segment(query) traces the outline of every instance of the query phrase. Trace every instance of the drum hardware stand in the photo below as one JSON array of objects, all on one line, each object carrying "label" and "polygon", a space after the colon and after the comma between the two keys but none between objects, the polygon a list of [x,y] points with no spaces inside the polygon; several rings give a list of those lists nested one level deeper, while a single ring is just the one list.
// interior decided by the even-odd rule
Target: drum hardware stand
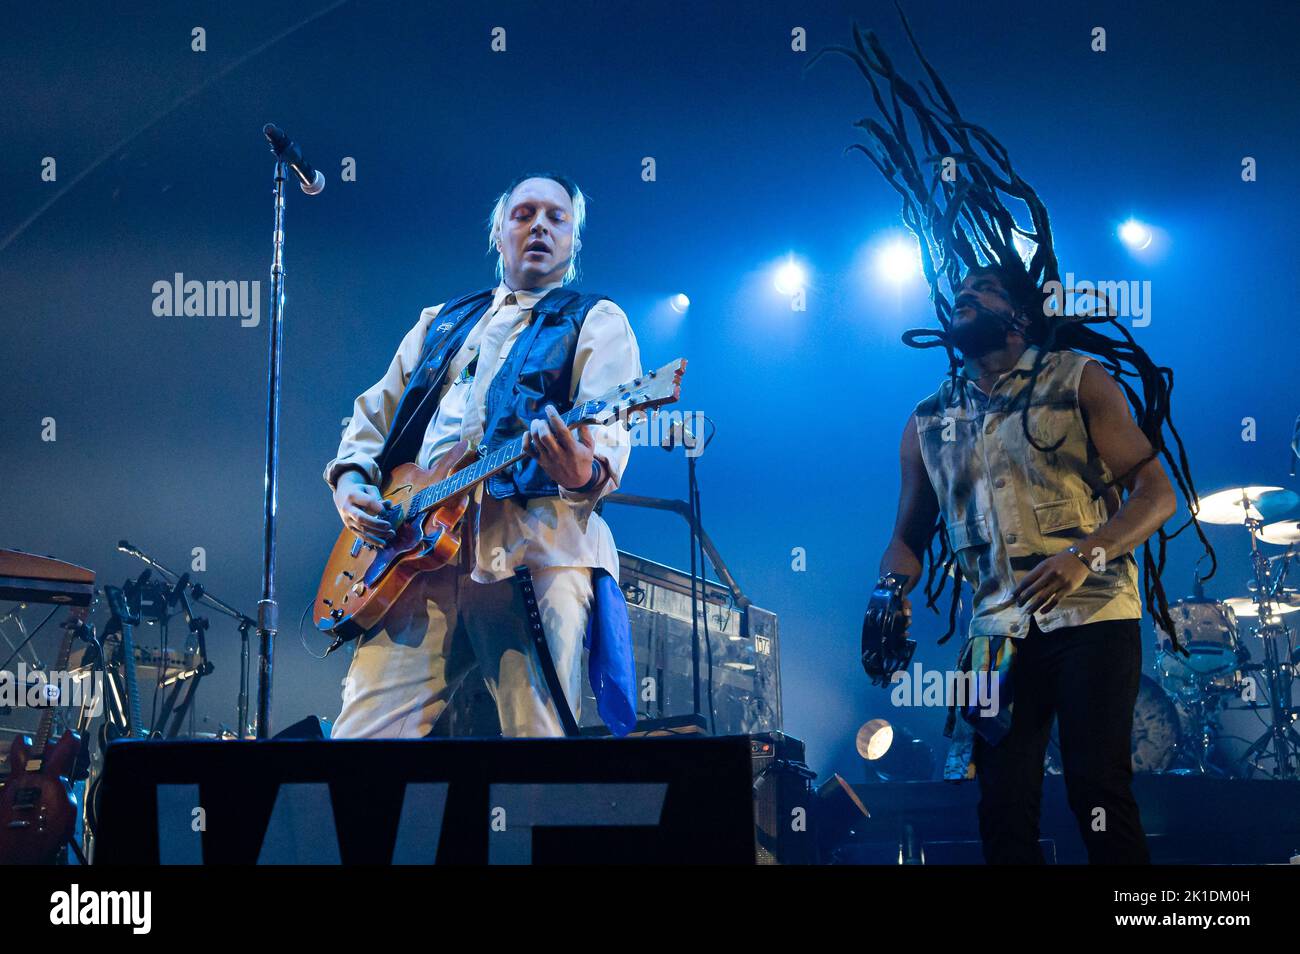
[{"label": "drum hardware stand", "polygon": [[[1264,614],[1267,604],[1261,604],[1261,624],[1251,631],[1264,642],[1265,660],[1261,667],[1265,676],[1270,712],[1270,725],[1240,758],[1240,762],[1254,766],[1257,758],[1265,755],[1271,747],[1275,766],[1273,777],[1277,779],[1295,779],[1300,776],[1295,755],[1300,752],[1300,737],[1294,726],[1296,709],[1290,705],[1292,682],[1289,659],[1292,653],[1289,630]],[[1279,638],[1287,641],[1287,659],[1280,658],[1277,647]]]},{"label": "drum hardware stand", "polygon": [[1179,754],[1187,757],[1193,764],[1185,770],[1172,770],[1172,774],[1183,774],[1196,773],[1204,776],[1231,777],[1231,773],[1210,762],[1210,754],[1214,747],[1221,727],[1220,720],[1215,710],[1217,701],[1208,689],[1203,688],[1198,698],[1186,703],[1189,714],[1189,721],[1199,734],[1197,738],[1188,740],[1186,747],[1179,745]]},{"label": "drum hardware stand", "polygon": [[[1270,580],[1269,562],[1259,548],[1257,536],[1264,520],[1249,516],[1250,506],[1246,500],[1247,517],[1245,523],[1251,537],[1251,556],[1254,575],[1254,600],[1259,609],[1258,623],[1251,631],[1264,642],[1265,658],[1262,668],[1265,676],[1271,717],[1270,725],[1240,758],[1239,762],[1255,767],[1257,758],[1272,750],[1275,779],[1294,779],[1300,776],[1294,756],[1300,751],[1300,736],[1294,728],[1295,709],[1291,704],[1292,678],[1290,658],[1293,654],[1290,630],[1279,623],[1272,607],[1278,592],[1286,576],[1286,563],[1275,580]],[[1286,639],[1286,659],[1279,659],[1277,639]]]}]

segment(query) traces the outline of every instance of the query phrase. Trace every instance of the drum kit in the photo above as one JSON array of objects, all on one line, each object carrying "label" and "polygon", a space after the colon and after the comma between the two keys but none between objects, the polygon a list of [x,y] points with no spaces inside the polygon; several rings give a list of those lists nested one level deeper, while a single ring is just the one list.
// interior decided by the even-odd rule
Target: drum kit
[{"label": "drum kit", "polygon": [[[1134,718],[1133,763],[1135,771],[1246,777],[1258,772],[1274,778],[1300,778],[1300,736],[1294,727],[1300,708],[1292,705],[1292,684],[1300,656],[1285,617],[1300,610],[1300,586],[1289,585],[1288,577],[1293,563],[1300,563],[1300,520],[1284,518],[1300,504],[1300,496],[1278,486],[1235,487],[1199,499],[1198,519],[1203,523],[1241,526],[1249,532],[1253,578],[1246,585],[1246,595],[1218,600],[1206,596],[1198,576],[1192,595],[1169,606],[1181,653],[1162,629],[1157,629],[1156,679],[1143,676]],[[1223,734],[1221,714],[1229,710],[1253,710],[1266,728],[1241,756],[1226,761],[1215,749]],[[1256,662],[1251,647],[1258,647],[1263,659]],[[1270,555],[1263,546],[1283,548]]]}]

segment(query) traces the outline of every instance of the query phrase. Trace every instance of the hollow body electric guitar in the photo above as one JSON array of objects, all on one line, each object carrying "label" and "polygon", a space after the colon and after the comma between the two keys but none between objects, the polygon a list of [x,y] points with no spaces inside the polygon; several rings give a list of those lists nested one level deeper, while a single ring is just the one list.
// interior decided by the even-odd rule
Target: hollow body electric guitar
[{"label": "hollow body electric guitar", "polygon": [[[47,696],[35,743],[28,737],[20,735],[12,741],[9,758],[10,776],[0,792],[0,865],[32,865],[54,863],[57,853],[72,839],[78,805],[68,782],[80,749],[80,737],[68,728],[57,741],[51,738],[55,707],[67,703],[55,694]],[[51,675],[66,675],[74,634],[87,623],[89,607],[70,608],[64,637]]]},{"label": "hollow body electric guitar", "polygon": [[[459,526],[474,489],[488,478],[525,458],[522,435],[483,455],[463,440],[442,457],[432,470],[410,463],[395,467],[382,490],[383,518],[396,534],[383,548],[368,544],[351,530],[345,529],[335,544],[325,568],[313,609],[317,628],[334,636],[330,652],[380,623],[391,606],[418,575],[446,567],[457,557],[461,543]],[[678,401],[686,360],[679,359],[594,399],[577,405],[561,417],[570,430],[585,424],[607,424],[619,419],[631,426],[631,415]]]}]

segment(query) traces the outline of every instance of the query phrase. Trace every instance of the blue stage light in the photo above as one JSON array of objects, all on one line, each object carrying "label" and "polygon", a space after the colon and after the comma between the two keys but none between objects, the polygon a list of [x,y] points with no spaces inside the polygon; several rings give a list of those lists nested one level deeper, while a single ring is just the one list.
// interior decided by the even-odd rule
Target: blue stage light
[{"label": "blue stage light", "polygon": [[807,286],[807,270],[802,264],[791,258],[778,266],[775,272],[773,282],[776,291],[783,295],[793,295]]},{"label": "blue stage light", "polygon": [[902,284],[915,278],[921,274],[919,251],[914,241],[899,238],[890,241],[880,247],[876,255],[876,270],[883,280],[896,284]]},{"label": "blue stage light", "polygon": [[1143,250],[1149,247],[1153,240],[1153,231],[1149,226],[1135,219],[1130,218],[1121,225],[1118,231],[1121,241],[1132,250],[1137,251]]}]

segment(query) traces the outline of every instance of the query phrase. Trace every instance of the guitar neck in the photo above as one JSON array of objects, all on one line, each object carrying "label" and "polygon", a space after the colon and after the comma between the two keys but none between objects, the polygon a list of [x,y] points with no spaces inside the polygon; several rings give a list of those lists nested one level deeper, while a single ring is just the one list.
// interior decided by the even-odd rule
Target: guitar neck
[{"label": "guitar neck", "polygon": [[[451,498],[465,494],[493,475],[509,467],[526,456],[523,446],[523,434],[497,448],[474,463],[423,489],[411,498],[409,515],[413,517],[434,507]],[[603,402],[585,402],[576,406],[561,417],[565,425],[570,430],[592,420],[603,406]]]},{"label": "guitar neck", "polygon": [[[53,668],[48,672],[58,679],[62,679],[66,675],[72,645],[77,627],[83,623],[89,611],[83,607],[69,610],[69,618],[65,625],[65,635]],[[42,755],[51,738],[56,704],[56,700],[51,698],[46,700],[46,708],[41,717],[37,732],[36,743],[39,747],[38,753]]]},{"label": "guitar neck", "polygon": [[128,732],[131,737],[140,737],[144,735],[141,705],[138,687],[137,672],[133,636],[133,625],[123,622],[121,630],[121,638],[120,649],[122,657],[122,665],[126,687],[127,703]]}]

